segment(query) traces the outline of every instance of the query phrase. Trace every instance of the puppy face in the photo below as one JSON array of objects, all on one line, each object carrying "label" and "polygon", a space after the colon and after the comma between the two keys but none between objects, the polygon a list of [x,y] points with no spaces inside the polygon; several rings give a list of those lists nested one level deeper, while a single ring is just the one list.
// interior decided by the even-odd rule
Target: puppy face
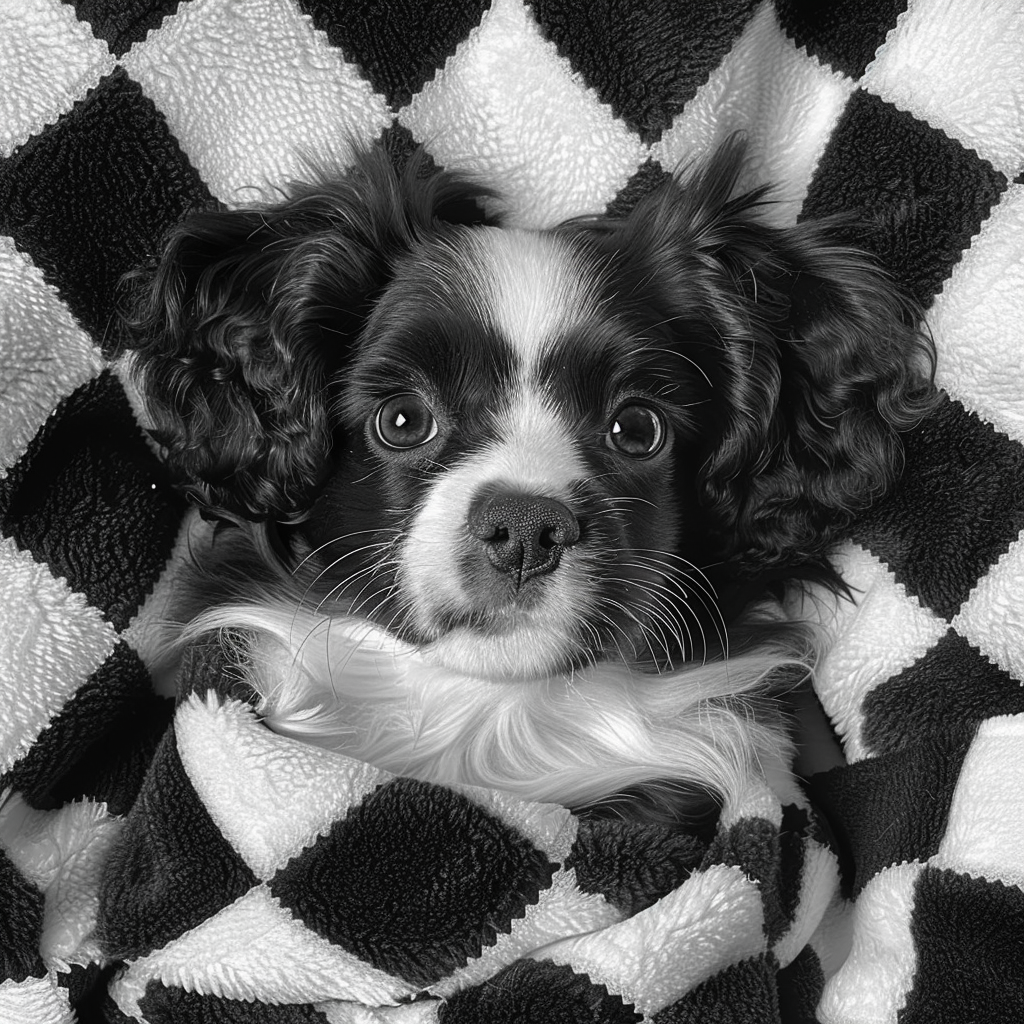
[{"label": "puppy face", "polygon": [[915,423],[927,406],[929,348],[914,330],[915,313],[866,257],[837,245],[820,226],[772,229],[757,218],[763,192],[734,197],[743,151],[733,143],[687,181],[669,181],[624,219],[591,218],[539,233],[502,229],[480,213],[486,191],[444,173],[428,177],[419,163],[397,173],[380,149],[361,155],[348,175],[299,186],[278,206],[200,215],[179,228],[153,271],[140,273],[137,305],[127,324],[157,435],[194,496],[215,513],[275,534],[287,522],[298,597],[327,614],[360,614],[423,649],[427,657],[456,672],[497,679],[536,678],[609,659],[654,670],[725,647],[725,626],[766,581],[828,575],[827,550],[841,530],[894,481],[899,461],[898,431]]},{"label": "puppy face", "polygon": [[340,608],[365,615],[415,643],[448,668],[485,677],[536,677],[607,658],[657,666],[681,655],[687,630],[699,628],[687,611],[705,581],[679,550],[697,501],[691,480],[679,475],[699,422],[692,409],[708,399],[708,384],[652,325],[630,317],[597,253],[571,237],[482,227],[427,240],[404,258],[372,312],[341,390],[338,406],[346,440],[335,471],[303,529],[315,550],[316,590]]}]

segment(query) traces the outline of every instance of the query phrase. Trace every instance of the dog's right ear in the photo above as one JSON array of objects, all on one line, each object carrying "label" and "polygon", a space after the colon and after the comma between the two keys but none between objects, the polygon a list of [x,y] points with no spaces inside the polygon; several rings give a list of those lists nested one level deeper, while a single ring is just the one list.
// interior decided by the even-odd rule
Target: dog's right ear
[{"label": "dog's right ear", "polygon": [[422,151],[397,172],[381,146],[358,154],[348,174],[319,176],[319,181],[291,186],[277,205],[194,214],[173,231],[158,262],[131,275],[134,303],[125,320],[125,348],[133,349],[153,433],[196,500],[211,511],[249,519],[296,519],[310,502],[325,472],[335,429],[330,412],[339,376],[371,305],[391,277],[393,262],[420,238],[449,224],[483,223],[482,202],[490,196],[487,190],[445,172],[430,174]]}]

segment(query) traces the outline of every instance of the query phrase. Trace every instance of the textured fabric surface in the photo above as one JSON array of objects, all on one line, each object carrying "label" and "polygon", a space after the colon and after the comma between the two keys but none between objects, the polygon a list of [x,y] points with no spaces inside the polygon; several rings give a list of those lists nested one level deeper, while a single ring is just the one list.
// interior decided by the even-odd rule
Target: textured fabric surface
[{"label": "textured fabric surface", "polygon": [[[267,0],[0,0],[0,1009],[0,1021],[549,1022],[1009,1022],[1024,1019],[1024,250],[1024,12],[1017,0],[786,0],[694,2]],[[541,227],[583,213],[622,209],[681,163],[697,160],[737,129],[750,139],[746,184],[776,182],[775,222],[844,211],[861,215],[851,240],[872,251],[925,307],[946,400],[909,438],[900,488],[856,525],[838,560],[858,600],[813,605],[834,640],[817,689],[850,761],[808,785],[842,861],[842,897],[832,901],[837,859],[802,794],[770,794],[756,778],[708,838],[582,823],[562,809],[413,783],[269,734],[212,661],[195,654],[178,704],[153,689],[164,675],[153,628],[204,530],[174,492],[146,436],[111,340],[120,280],[188,210],[245,203],[298,176],[308,153],[345,159],[352,140],[425,145],[437,163],[477,175],[501,194],[511,223]]]}]

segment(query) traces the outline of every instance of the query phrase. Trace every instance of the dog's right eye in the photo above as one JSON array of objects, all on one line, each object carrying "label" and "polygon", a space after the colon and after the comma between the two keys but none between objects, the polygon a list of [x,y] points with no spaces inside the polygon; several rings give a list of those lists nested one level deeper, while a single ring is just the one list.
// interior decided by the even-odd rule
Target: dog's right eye
[{"label": "dog's right eye", "polygon": [[437,434],[437,423],[432,412],[424,400],[414,392],[392,396],[381,405],[377,412],[374,423],[376,435],[384,446],[395,449],[408,449],[424,444]]}]

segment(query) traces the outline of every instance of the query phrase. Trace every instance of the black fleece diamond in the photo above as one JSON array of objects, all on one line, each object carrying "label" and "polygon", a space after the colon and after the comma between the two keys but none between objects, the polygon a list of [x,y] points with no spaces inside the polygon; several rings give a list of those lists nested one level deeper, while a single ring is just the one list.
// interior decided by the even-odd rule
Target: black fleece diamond
[{"label": "black fleece diamond", "polygon": [[0,979],[21,982],[30,977],[43,977],[46,972],[39,950],[43,929],[44,907],[44,894],[25,878],[0,847]]},{"label": "black fleece diamond", "polygon": [[581,819],[571,852],[565,863],[565,868],[574,870],[579,888],[584,892],[600,894],[628,917],[652,905],[681,884],[699,866],[707,844],[702,838],[674,827],[636,824],[622,821]]},{"label": "black fleece diamond", "polygon": [[375,90],[383,95],[394,111],[402,108],[440,70],[459,45],[478,24],[490,4],[489,0],[442,0],[438,2],[381,4],[375,0],[353,0],[340,4],[333,0],[299,0],[300,9],[311,16],[314,26],[325,33],[330,43],[341,50],[346,60],[357,65]]},{"label": "black fleece diamond", "polygon": [[118,630],[124,630],[151,590],[171,553],[186,506],[172,490],[167,474],[144,441],[118,379],[106,370],[62,402],[0,485],[0,530],[87,598]]},{"label": "black fleece diamond", "polygon": [[272,893],[312,930],[385,971],[424,987],[438,981],[476,956],[532,904],[550,881],[556,866],[514,830],[453,791],[408,779],[398,779],[379,788],[321,839],[290,862],[269,882]]},{"label": "black fleece diamond", "polygon": [[843,848],[852,851],[855,868],[851,896],[855,896],[878,872],[890,866],[916,860],[925,861],[937,852],[946,830],[949,811],[963,762],[975,732],[974,727],[952,723],[947,730],[918,744],[814,775],[813,793],[817,805],[831,823]]},{"label": "black fleece diamond", "polygon": [[893,493],[853,526],[851,537],[889,565],[898,581],[935,612],[950,621],[981,578],[1024,530],[1024,448],[965,410],[959,402],[945,400],[917,429],[904,435],[906,465],[900,482]]},{"label": "black fleece diamond", "polygon": [[[196,992],[151,980],[139,1002],[139,1006],[146,1020],[152,1024],[327,1024],[328,1017],[312,1004],[290,1003],[280,1004],[229,998],[212,994]],[[117,1019],[106,1015],[102,1021],[107,1022]],[[131,1024],[131,1019],[124,1017],[125,1024]]]},{"label": "black fleece diamond", "polygon": [[870,692],[864,703],[863,741],[872,753],[880,753],[923,741],[943,728],[946,722],[979,722],[994,715],[1024,714],[1024,685],[992,663],[951,628],[945,635],[920,659]]},{"label": "black fleece diamond", "polygon": [[820,0],[773,0],[775,10],[784,29],[797,45],[805,48],[812,55],[852,78],[859,79],[901,14],[907,8],[907,0],[860,0],[856,3],[824,3]]},{"label": "black fleece diamond", "polygon": [[97,930],[105,951],[114,958],[140,957],[158,948],[207,920],[245,894],[257,883],[257,878],[213,822],[178,756],[174,726],[165,733],[136,804],[125,820],[120,838],[109,858],[104,884],[101,888]]},{"label": "black fleece diamond", "polygon": [[[653,1024],[768,1024],[781,1021],[776,982],[778,963],[770,953],[749,958],[729,966],[713,975],[675,1003],[654,1015]],[[783,1024],[797,1024],[786,1017]]]},{"label": "black fleece diamond", "polygon": [[825,978],[820,960],[812,947],[807,944],[788,965],[780,970],[776,977],[779,1002],[779,1020],[785,1024],[817,1024],[816,1010],[823,992]]},{"label": "black fleece diamond", "polygon": [[173,702],[153,692],[150,675],[137,653],[125,641],[119,641],[105,662],[89,678],[44,729],[25,756],[0,778],[0,792],[8,786],[18,790],[29,805],[43,809],[57,808],[74,800],[87,799],[105,803],[113,816],[127,813],[135,800],[150,761],[173,714]]},{"label": "black fleece diamond", "polygon": [[810,185],[801,216],[815,218],[837,213],[852,215],[851,226],[843,232],[852,243],[875,254],[905,288],[927,308],[1008,184],[1006,178],[986,161],[934,127],[870,93],[859,90],[852,95],[831,136]]},{"label": "black fleece diamond", "polygon": [[608,205],[606,211],[609,216],[620,217],[628,215],[642,198],[668,183],[672,178],[659,161],[649,158],[633,174]]},{"label": "black fleece diamond", "polygon": [[479,986],[458,992],[438,1008],[439,1024],[562,1024],[636,1024],[644,1018],[619,996],[610,993],[604,985],[594,983],[587,975],[574,972],[570,967],[549,962],[524,959],[513,963]]},{"label": "black fleece diamond", "polygon": [[757,8],[757,0],[693,0],[684,4],[667,0],[639,5],[630,0],[593,0],[584,4],[575,0],[528,0],[543,33],[596,93],[647,145],[657,141],[725,57]]},{"label": "black fleece diamond", "polygon": [[116,346],[116,317],[122,276],[157,251],[164,233],[188,211],[212,202],[208,191],[170,133],[163,116],[121,68],[101,80],[72,110],[0,163],[0,233],[11,235],[19,249],[28,254],[67,303],[77,320],[109,354]]},{"label": "black fleece diamond", "polygon": [[[769,942],[774,943],[790,925],[795,903],[793,891],[802,862],[802,845],[799,834],[787,835],[784,845],[777,826],[764,818],[744,817],[717,834],[706,852],[701,866],[704,870],[719,864],[739,867],[746,877],[757,882],[764,909],[764,928]],[[782,854],[799,858],[795,863],[787,864],[784,875],[782,869]]]},{"label": "black fleece diamond", "polygon": [[926,867],[916,882],[910,930],[917,957],[915,983],[899,1016],[900,1024],[935,1024],[951,1020],[949,1008],[971,1008],[969,1017],[957,1016],[957,1021],[973,1021],[986,1024],[1007,1024],[1024,1020],[1024,893],[1016,886],[960,874],[953,871]]},{"label": "black fleece diamond", "polygon": [[96,37],[106,41],[112,53],[120,59],[135,43],[144,41],[150,31],[158,28],[166,17],[173,15],[184,0],[64,0],[73,6],[79,20],[87,23]]}]

